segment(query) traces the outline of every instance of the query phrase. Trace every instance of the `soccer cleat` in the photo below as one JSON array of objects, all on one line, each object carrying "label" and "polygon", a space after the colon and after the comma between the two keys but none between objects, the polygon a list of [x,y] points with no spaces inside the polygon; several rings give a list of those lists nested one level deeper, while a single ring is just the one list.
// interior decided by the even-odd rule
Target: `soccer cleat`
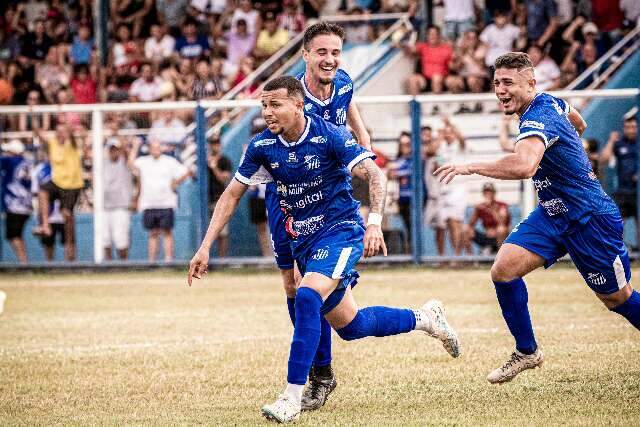
[{"label": "soccer cleat", "polygon": [[[446,320],[444,308],[441,302],[436,300],[430,300],[421,309],[413,311],[416,313],[416,329],[424,331],[430,336],[436,338],[441,341],[446,351],[454,358],[460,356],[460,344],[456,333]],[[429,319],[428,322],[422,319],[422,315]]]},{"label": "soccer cleat", "polygon": [[265,405],[261,408],[262,415],[268,420],[280,423],[287,423],[296,421],[299,417],[302,408],[287,394],[281,394],[273,404]]},{"label": "soccer cleat", "polygon": [[316,373],[314,367],[312,367],[309,376],[309,384],[303,394],[301,401],[301,407],[302,411],[310,411],[320,409],[326,402],[329,396],[336,387],[338,385],[331,369],[329,368],[330,376],[321,376]]},{"label": "soccer cleat", "polygon": [[544,359],[543,353],[538,348],[533,354],[529,355],[524,354],[516,350],[511,355],[508,361],[502,366],[496,369],[489,374],[487,378],[488,381],[493,384],[511,381],[517,375],[524,370],[531,369],[542,366]]},{"label": "soccer cleat", "polygon": [[0,314],[2,314],[4,310],[4,306],[6,298],[6,293],[2,291],[0,291]]}]

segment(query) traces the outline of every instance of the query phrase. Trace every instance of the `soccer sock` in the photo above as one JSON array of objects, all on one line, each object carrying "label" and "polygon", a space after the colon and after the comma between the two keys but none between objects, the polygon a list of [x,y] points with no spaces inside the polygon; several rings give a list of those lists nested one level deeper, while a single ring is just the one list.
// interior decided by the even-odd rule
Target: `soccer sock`
[{"label": "soccer sock", "polygon": [[494,282],[496,293],[502,312],[504,318],[511,333],[514,337],[516,342],[516,349],[520,352],[526,354],[533,354],[537,348],[527,304],[528,302],[528,294],[525,282],[521,277],[507,282]]},{"label": "soccer sock", "polygon": [[323,316],[321,319],[321,333],[319,342],[318,346],[313,362],[313,366],[318,367],[322,367],[330,365],[332,359],[331,354],[332,346],[331,327],[327,320]]},{"label": "soccer sock", "polygon": [[321,330],[320,322],[321,318],[320,309],[323,302],[321,296],[313,289],[306,287],[300,287],[297,291],[295,301],[295,315],[296,319],[289,357],[287,381],[290,384],[305,385],[309,371],[317,349],[320,338]]},{"label": "soccer sock", "polygon": [[371,336],[381,337],[405,333],[415,329],[416,323],[416,318],[414,312],[409,309],[402,309],[379,306],[373,306],[359,310],[353,320],[346,327],[335,330],[341,338],[348,341]]},{"label": "soccer sock", "polygon": [[284,394],[290,396],[293,400],[297,402],[301,402],[301,398],[303,393],[304,385],[292,384],[287,384],[287,386],[284,392]]},{"label": "soccer sock", "polygon": [[611,309],[613,311],[621,315],[627,319],[634,327],[640,330],[640,295],[637,291],[633,290],[631,296],[623,303]]},{"label": "soccer sock", "polygon": [[291,321],[295,328],[295,322],[296,318],[295,313],[295,301],[296,301],[295,297],[293,298],[287,298],[287,306],[289,314]]}]

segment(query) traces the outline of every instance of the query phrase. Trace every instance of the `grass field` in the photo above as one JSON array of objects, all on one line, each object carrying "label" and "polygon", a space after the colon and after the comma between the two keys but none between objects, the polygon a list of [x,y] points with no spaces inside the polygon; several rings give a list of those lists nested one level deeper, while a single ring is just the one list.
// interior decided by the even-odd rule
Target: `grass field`
[{"label": "grass field", "polygon": [[[8,296],[4,314],[0,316],[0,425],[103,425],[146,424],[265,425],[258,408],[273,401],[284,385],[291,327],[277,273],[213,273],[190,289],[185,284],[185,275],[171,272],[122,274],[0,275],[0,287]],[[556,267],[535,273],[528,279],[532,318],[546,358],[544,369],[523,373],[509,385],[491,386],[484,380],[488,372],[503,362],[514,346],[502,320],[486,268],[458,271],[408,268],[365,271],[354,294],[360,305],[416,306],[433,297],[443,300],[451,323],[458,330],[463,346],[463,356],[452,360],[437,342],[418,333],[381,339],[372,338],[346,343],[334,335],[334,368],[340,384],[323,410],[304,414],[297,425],[546,425],[569,424],[592,425],[640,425],[640,333],[599,303],[572,268]]]}]

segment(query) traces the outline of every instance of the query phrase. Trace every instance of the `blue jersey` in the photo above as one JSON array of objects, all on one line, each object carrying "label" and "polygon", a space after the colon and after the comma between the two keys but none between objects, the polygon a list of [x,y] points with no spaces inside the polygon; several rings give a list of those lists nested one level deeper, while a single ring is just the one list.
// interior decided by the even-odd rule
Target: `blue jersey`
[{"label": "blue jersey", "polygon": [[8,156],[4,157],[0,157],[1,184],[1,198],[3,211],[19,214],[30,214],[32,210],[31,181],[29,162],[23,156]]},{"label": "blue jersey", "polygon": [[324,231],[339,223],[347,221],[361,224],[358,202],[353,199],[349,170],[365,158],[375,158],[374,154],[362,148],[346,129],[327,122],[317,115],[305,115],[306,124],[304,132],[298,141],[290,143],[267,129],[252,139],[235,176],[238,181],[248,185],[252,182],[252,178],[261,166],[270,174],[276,185],[280,208],[284,211],[286,229],[292,240],[293,255],[296,256],[315,240]]},{"label": "blue jersey", "polygon": [[570,107],[566,102],[545,93],[538,93],[520,119],[520,132],[516,141],[533,136],[537,137],[545,144],[545,151],[537,171],[533,177],[533,182],[538,193],[539,205],[561,233],[571,231],[572,226],[586,223],[593,215],[617,213],[618,208],[602,188],[592,168],[579,136],[567,117]]},{"label": "blue jersey", "polygon": [[338,69],[334,78],[332,92],[330,98],[323,100],[318,99],[310,93],[305,84],[304,72],[295,77],[302,82],[305,94],[305,102],[304,109],[307,114],[315,114],[330,122],[339,126],[346,125],[347,113],[353,94],[353,83],[349,75],[343,69]]}]

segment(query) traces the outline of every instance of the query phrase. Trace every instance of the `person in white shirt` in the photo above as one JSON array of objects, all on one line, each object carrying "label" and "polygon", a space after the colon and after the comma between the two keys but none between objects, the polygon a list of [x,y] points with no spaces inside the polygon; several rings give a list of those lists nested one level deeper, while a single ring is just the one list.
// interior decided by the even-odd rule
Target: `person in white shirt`
[{"label": "person in white shirt", "polygon": [[542,48],[536,45],[531,45],[527,51],[534,66],[534,74],[536,82],[536,88],[540,91],[548,91],[558,89],[561,84],[560,78],[561,76],[561,72],[558,66],[553,59],[550,58],[547,53],[542,50]]},{"label": "person in white shirt", "polygon": [[127,159],[128,155],[127,148],[119,138],[115,137],[107,139],[103,169],[104,177],[104,227],[105,237],[104,246],[105,259],[112,260],[112,248],[115,247],[119,259],[127,260],[130,243],[130,209],[132,205],[133,185],[132,175],[127,166]]},{"label": "person in white shirt", "polygon": [[164,144],[169,144],[174,146],[182,143],[187,133],[187,129],[184,122],[179,118],[177,116],[175,111],[168,110],[164,111],[158,112],[149,132],[149,138],[160,142]]},{"label": "person in white shirt", "polygon": [[486,27],[480,35],[480,41],[484,43],[487,47],[487,52],[485,58],[485,65],[489,67],[493,66],[495,59],[501,55],[508,52],[513,51],[514,45],[520,36],[520,29],[516,26],[509,22],[509,16],[507,12],[503,11],[497,11],[494,17],[494,22]]},{"label": "person in white shirt", "polygon": [[140,190],[138,196],[137,207],[143,214],[143,226],[149,231],[148,250],[149,261],[154,262],[157,255],[160,236],[163,236],[164,261],[172,261],[174,253],[174,242],[172,231],[174,224],[174,209],[177,208],[178,199],[176,191],[179,185],[187,179],[191,174],[189,170],[174,158],[163,154],[162,145],[159,141],[151,139],[148,144],[149,154],[135,159],[141,142],[136,141],[129,155],[128,165],[134,174],[138,177]]},{"label": "person in white shirt", "polygon": [[161,86],[164,81],[159,76],[154,76],[151,64],[147,63],[143,63],[141,70],[141,77],[135,80],[132,84],[129,90],[129,97],[132,102],[142,101],[143,102],[150,102],[158,100],[161,94]]},{"label": "person in white shirt", "polygon": [[163,59],[168,58],[173,54],[175,43],[175,39],[170,35],[165,33],[165,28],[157,24],[153,24],[150,29],[151,36],[145,41],[144,48],[145,57],[150,61],[158,63],[162,61]]},{"label": "person in white shirt", "polygon": [[475,28],[475,19],[474,0],[444,0],[445,15],[444,19],[445,23],[444,27],[443,36],[447,39],[455,42],[460,35]]}]

